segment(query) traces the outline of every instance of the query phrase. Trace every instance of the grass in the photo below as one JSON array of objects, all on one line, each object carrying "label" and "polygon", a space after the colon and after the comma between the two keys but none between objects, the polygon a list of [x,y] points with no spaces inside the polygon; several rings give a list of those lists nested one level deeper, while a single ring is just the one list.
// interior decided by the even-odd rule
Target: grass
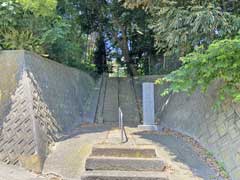
[{"label": "grass", "polygon": [[228,172],[226,171],[224,162],[217,161],[213,154],[213,153],[208,151],[206,154],[207,158],[212,159],[214,159],[219,170],[221,174],[224,178],[229,179],[229,177],[230,177]]}]

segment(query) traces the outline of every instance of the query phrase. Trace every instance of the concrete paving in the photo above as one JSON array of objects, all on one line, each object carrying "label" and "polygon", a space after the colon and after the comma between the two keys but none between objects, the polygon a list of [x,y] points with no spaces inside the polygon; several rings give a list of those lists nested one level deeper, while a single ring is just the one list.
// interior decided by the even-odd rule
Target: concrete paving
[{"label": "concrete paving", "polygon": [[209,167],[199,156],[193,149],[192,147],[181,139],[171,135],[162,135],[157,133],[137,132],[132,129],[132,135],[136,141],[136,144],[152,144],[156,145],[157,151],[158,156],[164,159],[164,160],[168,165],[169,178],[172,180],[180,179],[189,180],[222,180],[223,178],[219,176],[217,172]]},{"label": "concrete paving", "polygon": [[0,163],[0,180],[45,180],[45,178],[39,175],[29,172],[22,168],[16,166],[3,164],[4,163]]},{"label": "concrete paving", "polygon": [[50,154],[45,163],[43,173],[45,174],[50,173],[54,173],[59,175],[65,178],[79,178],[84,170],[85,162],[86,158],[90,155],[92,147],[95,144],[101,142],[106,138],[110,128],[99,126],[98,127],[92,126],[86,126],[80,128],[75,131],[73,136],[57,143],[52,153]]},{"label": "concrete paving", "polygon": [[53,180],[76,180],[80,178],[84,171],[85,163],[86,158],[91,154],[92,147],[97,144],[109,146],[110,145],[125,147],[131,146],[142,147],[146,147],[155,146],[157,151],[158,158],[162,159],[167,164],[167,168],[165,169],[165,173],[170,180],[223,180],[217,176],[217,173],[213,170],[204,162],[200,158],[190,145],[186,143],[182,140],[173,136],[167,135],[163,135],[156,133],[144,133],[135,128],[126,128],[129,140],[126,144],[120,144],[120,131],[116,129],[111,130],[111,127],[97,126],[86,126],[76,129],[71,136],[64,138],[55,145],[47,159],[46,158],[43,174],[46,175],[41,176],[30,173],[20,168],[0,164],[0,180],[51,180],[47,174],[55,174],[57,178]]}]

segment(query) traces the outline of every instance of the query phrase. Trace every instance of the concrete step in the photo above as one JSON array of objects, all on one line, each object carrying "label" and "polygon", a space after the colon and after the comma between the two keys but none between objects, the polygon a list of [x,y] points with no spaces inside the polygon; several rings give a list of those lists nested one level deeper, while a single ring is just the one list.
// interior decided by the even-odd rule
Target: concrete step
[{"label": "concrete step", "polygon": [[164,173],[160,172],[148,172],[130,171],[86,171],[82,177],[81,176],[81,180],[168,180],[168,178]]},{"label": "concrete step", "polygon": [[[139,127],[137,126],[141,123],[137,123],[136,121],[126,121],[125,123],[124,121],[124,126],[127,127]],[[117,127],[118,128],[119,127],[119,123],[118,120],[114,120],[116,121],[104,121],[104,124],[108,125],[112,125],[113,127]]]},{"label": "concrete step", "polygon": [[157,158],[132,158],[114,157],[89,157],[86,161],[85,168],[90,171],[95,170],[109,170],[128,171],[162,171],[165,169],[165,165],[163,161],[161,159]]},{"label": "concrete step", "polygon": [[142,147],[144,148],[138,147],[119,147],[113,146],[115,147],[107,146],[97,146],[93,147],[91,156],[97,156],[114,157],[126,157],[143,158],[153,158],[157,157],[156,152],[154,147]]},{"label": "concrete step", "polygon": [[103,120],[104,124],[111,124],[105,122],[117,122],[118,112],[118,82],[116,78],[108,78],[107,81],[106,92],[104,101],[103,114]]},{"label": "concrete step", "polygon": [[140,118],[138,108],[136,102],[137,104],[135,93],[132,85],[132,81],[131,78],[124,78],[120,80],[119,91],[120,92],[119,97],[119,103],[121,107],[125,118],[125,122],[130,121],[132,121],[138,124],[140,124]]}]

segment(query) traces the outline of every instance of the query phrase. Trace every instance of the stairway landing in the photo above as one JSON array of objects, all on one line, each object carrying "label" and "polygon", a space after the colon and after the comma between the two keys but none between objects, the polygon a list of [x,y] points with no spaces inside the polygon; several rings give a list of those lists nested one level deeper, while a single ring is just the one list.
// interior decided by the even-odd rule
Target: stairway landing
[{"label": "stairway landing", "polygon": [[[91,154],[94,147],[98,146],[98,148],[105,147],[104,152],[109,153],[106,147],[112,148],[115,147],[124,149],[119,153],[123,156],[130,151],[123,148],[133,147],[146,150],[136,153],[132,153],[139,158],[134,163],[138,161],[143,162],[141,158],[145,156],[145,152],[148,156],[148,158],[155,158],[152,149],[155,149],[156,156],[166,165],[164,172],[164,177],[167,173],[169,180],[223,180],[223,178],[219,177],[217,172],[216,172],[202,160],[191,145],[179,138],[172,135],[168,135],[158,132],[144,132],[137,129],[128,127],[126,128],[129,138],[129,142],[125,144],[120,144],[120,131],[109,126],[91,125],[86,125],[77,128],[67,137],[56,143],[56,144],[51,151],[45,162],[43,174],[35,178],[29,175],[29,180],[49,180],[49,175],[52,175],[57,180],[80,180],[85,170],[86,160]],[[0,180],[14,179],[15,180],[28,180],[28,178],[25,178],[28,173],[24,173],[16,168],[12,171],[7,171],[0,165]],[[116,176],[120,171],[112,170],[112,176]],[[99,156],[99,152],[94,151],[94,156]],[[93,169],[92,164],[89,164],[88,168]],[[157,173],[151,170],[152,174],[157,175]],[[104,161],[109,158],[112,160],[111,157],[105,157]],[[98,175],[99,170],[97,170],[94,175]],[[99,159],[95,158],[98,160],[97,168],[99,163]],[[121,163],[117,166],[121,168]],[[137,168],[142,168],[139,164]],[[159,163],[157,160],[153,163]],[[120,162],[124,162],[124,158]],[[101,170],[101,172],[105,172],[105,170]],[[117,155],[113,153],[114,156]]]},{"label": "stairway landing", "polygon": [[134,135],[131,134],[131,129],[127,128],[126,132],[128,136],[128,141],[125,143],[121,143],[120,135],[121,133],[120,129],[114,129],[109,132],[106,138],[103,142],[96,145],[92,148],[92,153],[87,159],[85,165],[85,173],[82,175],[81,180],[92,180],[96,179],[101,180],[169,180],[168,176],[165,172],[166,165],[161,158],[157,156],[156,149],[157,148],[152,145],[145,142],[141,145],[137,145]]}]

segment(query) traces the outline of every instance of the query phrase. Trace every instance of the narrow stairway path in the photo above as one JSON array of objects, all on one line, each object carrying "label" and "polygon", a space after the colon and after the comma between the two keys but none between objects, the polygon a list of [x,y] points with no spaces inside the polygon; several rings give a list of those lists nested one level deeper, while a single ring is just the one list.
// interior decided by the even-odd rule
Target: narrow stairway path
[{"label": "narrow stairway path", "polygon": [[[140,131],[136,128],[127,127],[126,129],[129,140],[126,144],[120,144],[120,130],[109,126],[99,126],[91,125],[89,126],[83,126],[76,129],[71,136],[56,143],[46,161],[44,167],[43,175],[41,176],[35,175],[20,168],[8,166],[0,164],[0,180],[7,180],[11,179],[16,180],[49,180],[48,175],[56,175],[54,180],[80,180],[85,170],[85,162],[91,153],[93,147],[97,145],[101,146],[122,147],[150,148],[154,147],[156,149],[157,157],[167,165],[164,171],[169,180],[224,180],[218,176],[217,173],[208,166],[198,155],[189,144],[177,137],[169,135],[162,135],[161,133],[145,132]],[[116,171],[111,175],[118,175]],[[155,163],[159,163],[157,160]]]},{"label": "narrow stairway path", "polygon": [[108,78],[107,83],[107,85],[105,95],[103,110],[103,120],[104,124],[117,124],[118,122],[119,121],[115,118],[118,117],[118,108],[119,104],[118,99],[118,87],[119,87],[118,83],[117,78]]},{"label": "narrow stairway path", "polygon": [[[172,135],[168,135],[156,132],[145,132],[138,129],[134,128],[127,127],[126,130],[128,135],[129,141],[123,144],[120,143],[120,129],[113,129],[110,131],[108,133],[105,140],[97,145],[106,151],[108,155],[112,153],[107,150],[109,147],[113,149],[130,148],[132,149],[137,148],[155,148],[157,152],[158,157],[162,162],[166,163],[166,168],[164,171],[164,177],[166,177],[170,180],[177,180],[181,179],[186,180],[224,180],[221,176],[205,162],[201,159],[197,152],[195,152],[193,147],[182,139]],[[109,165],[110,163],[109,161],[113,161],[115,155],[109,155],[114,156],[109,159],[105,157],[106,153],[101,159],[101,153],[99,157],[94,157],[95,159],[94,163],[97,167],[98,162],[102,162],[103,166],[109,167],[107,169],[111,169]],[[111,171],[113,172],[112,176],[108,171],[104,171],[103,174],[110,174],[104,178],[107,179],[111,177],[110,179],[116,179],[115,176],[120,174],[115,171]],[[125,160],[122,157],[120,161],[116,161],[120,159],[116,158],[114,159],[118,164]],[[101,175],[101,172],[97,171],[95,175]],[[122,171],[122,174],[129,174],[125,171]],[[104,163],[107,159],[109,163],[105,164]],[[92,174],[88,172],[86,174],[90,176]],[[156,172],[151,172],[156,174],[161,171]],[[158,175],[162,177],[162,173]],[[103,167],[98,168],[103,170]],[[130,160],[128,164],[131,164]],[[123,169],[123,167],[119,167]],[[144,174],[141,175],[144,176]]]}]

